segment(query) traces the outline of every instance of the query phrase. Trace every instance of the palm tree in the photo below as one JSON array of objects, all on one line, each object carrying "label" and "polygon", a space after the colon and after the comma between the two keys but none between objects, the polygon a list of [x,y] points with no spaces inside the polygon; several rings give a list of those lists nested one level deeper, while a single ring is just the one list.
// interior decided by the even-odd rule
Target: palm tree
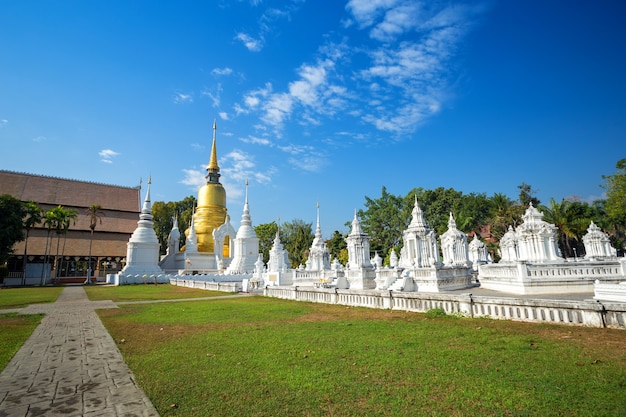
[{"label": "palm tree", "polygon": [[30,201],[24,204],[26,215],[23,220],[23,227],[25,231],[25,242],[23,262],[23,270],[22,285],[25,285],[26,274],[26,270],[28,247],[28,239],[30,231],[34,226],[42,221],[43,215],[43,210],[34,201]]},{"label": "palm tree", "polygon": [[543,212],[545,221],[556,226],[558,230],[559,244],[562,252],[566,257],[570,257],[574,255],[572,247],[572,241],[579,241],[582,234],[589,223],[589,219],[582,217],[572,202],[567,200],[562,200],[559,204],[552,197],[549,207],[543,205],[538,208]]},{"label": "palm tree", "polygon": [[87,276],[85,284],[91,284],[91,262],[92,250],[93,234],[96,227],[98,223],[102,224],[102,219],[100,218],[104,216],[101,205],[93,204],[86,209],[86,211],[88,216],[90,220],[90,227],[91,233],[89,251],[89,256]]},{"label": "palm tree", "polygon": [[53,229],[57,230],[59,220],[58,217],[59,213],[59,209],[62,209],[60,205],[58,207],[46,211],[43,218],[43,223],[47,229],[47,233],[45,251],[44,264],[42,270],[41,281],[42,279],[41,285],[45,284],[45,269],[48,262],[49,252],[51,249],[50,240],[50,236]]},{"label": "palm tree", "polygon": [[[76,210],[72,209],[65,209],[58,229],[56,234],[62,234],[64,239],[63,246],[61,253],[61,262],[56,274],[58,278],[58,274],[62,269],[63,260],[68,231],[70,224],[75,224],[77,216]],[[58,244],[57,242],[57,253],[58,251]]]}]

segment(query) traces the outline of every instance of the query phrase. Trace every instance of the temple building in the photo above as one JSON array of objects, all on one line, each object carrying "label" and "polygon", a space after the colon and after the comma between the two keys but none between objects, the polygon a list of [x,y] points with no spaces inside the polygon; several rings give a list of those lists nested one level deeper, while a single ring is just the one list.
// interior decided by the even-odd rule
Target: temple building
[{"label": "temple building", "polygon": [[[27,244],[26,263],[24,259],[25,241],[19,242],[13,247],[13,254],[8,262],[9,276],[4,280],[5,285],[37,284],[54,281],[63,282],[84,282],[87,275],[90,240],[92,248],[91,264],[92,276],[103,282],[107,273],[120,271],[124,267],[126,260],[127,244],[137,224],[137,219],[140,212],[140,186],[128,187],[0,170],[0,194],[9,194],[23,202],[33,201],[45,211],[60,206],[66,209],[74,210],[76,217],[70,224],[66,234],[57,235],[53,229],[48,237],[48,230],[42,222],[30,230]],[[98,221],[92,236],[90,228],[90,218],[86,210],[94,204],[101,207]]]},{"label": "temple building", "polygon": [[556,226],[543,221],[543,214],[530,204],[522,218],[524,222],[515,229],[511,226],[500,242],[500,247],[502,258],[499,263],[485,264],[479,265],[478,279],[482,288],[519,294],[566,293],[581,293],[594,291],[594,283],[597,279],[604,285],[616,285],[626,277],[626,262],[623,258],[618,260],[614,255],[615,251],[608,242],[608,237],[592,223],[583,239],[587,255],[582,259],[563,259],[557,244],[558,239]]},{"label": "temple building", "polygon": [[[197,206],[193,215],[190,227],[185,232],[186,238],[186,244],[179,252],[172,249],[177,247],[175,242],[167,243],[171,248],[158,264],[168,273],[191,274],[224,272],[232,260],[232,244],[236,234],[231,224],[226,205],[226,192],[220,181],[220,171],[217,154],[216,124],[214,120],[213,129],[213,137],[210,158],[206,171],[206,182],[198,191]],[[170,239],[177,235],[174,229],[170,235]],[[255,253],[253,264],[257,257]]]}]

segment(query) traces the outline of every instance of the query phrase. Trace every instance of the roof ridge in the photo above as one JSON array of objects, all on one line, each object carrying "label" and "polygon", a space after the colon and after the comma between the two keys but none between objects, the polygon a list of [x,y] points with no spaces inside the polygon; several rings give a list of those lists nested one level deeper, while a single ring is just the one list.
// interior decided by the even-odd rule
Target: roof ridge
[{"label": "roof ridge", "polygon": [[10,173],[14,174],[27,175],[35,177],[47,178],[52,179],[56,179],[68,181],[78,182],[90,184],[99,185],[137,190],[141,188],[141,186],[126,186],[111,184],[103,183],[99,182],[82,180],[67,178],[54,176],[38,174],[29,173],[16,171],[0,169],[0,172]]}]

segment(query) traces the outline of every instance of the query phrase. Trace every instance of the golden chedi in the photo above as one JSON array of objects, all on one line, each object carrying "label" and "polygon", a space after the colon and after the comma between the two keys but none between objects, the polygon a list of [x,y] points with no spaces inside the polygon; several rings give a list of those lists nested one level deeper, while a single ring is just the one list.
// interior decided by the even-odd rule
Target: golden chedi
[{"label": "golden chedi", "polygon": [[[220,169],[217,161],[216,142],[216,124],[214,120],[213,131],[213,139],[211,153],[206,176],[207,182],[199,189],[198,194],[197,208],[194,217],[194,228],[197,238],[197,242],[198,252],[213,253],[215,248],[214,247],[213,231],[222,225],[225,221],[227,214],[225,189],[219,181],[220,175]],[[185,234],[188,235],[189,231],[188,229]]]}]

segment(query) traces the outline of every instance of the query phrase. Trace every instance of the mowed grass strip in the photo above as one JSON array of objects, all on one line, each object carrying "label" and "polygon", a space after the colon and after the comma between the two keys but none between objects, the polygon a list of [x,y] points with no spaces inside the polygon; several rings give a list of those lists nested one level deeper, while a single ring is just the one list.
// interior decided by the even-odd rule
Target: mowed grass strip
[{"label": "mowed grass strip", "polygon": [[63,286],[44,286],[40,287],[24,287],[6,288],[0,289],[0,309],[5,309],[20,308],[28,306],[30,304],[47,303],[51,303],[55,301],[63,290]]},{"label": "mowed grass strip", "polygon": [[189,288],[167,284],[150,285],[144,284],[139,284],[135,285],[110,286],[100,285],[88,285],[84,287],[88,297],[91,301],[110,300],[116,302],[166,300],[192,298],[198,298],[220,296],[232,294],[223,292]]},{"label": "mowed grass strip", "polygon": [[44,316],[39,314],[33,315],[21,315],[10,313],[8,314],[0,314],[0,370],[4,369],[10,360],[32,333],[39,324]]},{"label": "mowed grass strip", "polygon": [[626,415],[626,331],[450,317],[429,318],[423,314],[356,308],[255,297],[251,298],[142,305],[98,312],[139,382],[163,416],[314,416],[517,415],[550,416]]}]

